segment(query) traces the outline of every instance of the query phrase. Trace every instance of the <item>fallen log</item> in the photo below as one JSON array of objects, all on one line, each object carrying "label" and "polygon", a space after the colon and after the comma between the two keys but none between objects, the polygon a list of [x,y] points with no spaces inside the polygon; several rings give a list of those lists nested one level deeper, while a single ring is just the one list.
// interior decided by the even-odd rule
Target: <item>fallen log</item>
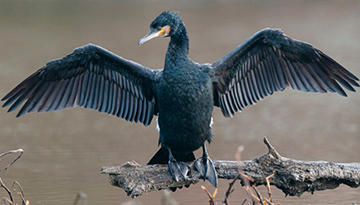
[{"label": "fallen log", "polygon": [[[312,192],[320,190],[333,189],[337,187],[341,184],[345,184],[351,187],[356,188],[360,186],[360,163],[335,163],[323,161],[303,161],[286,158],[281,156],[271,145],[265,136],[264,143],[267,145],[269,152],[261,157],[252,160],[244,161],[213,161],[219,179],[231,179],[240,178],[239,170],[242,170],[245,174],[253,179],[252,183],[256,186],[261,185],[266,185],[266,177],[275,174],[270,179],[270,184],[275,186],[287,195],[294,196],[300,196],[305,192]],[[119,166],[107,167],[102,167],[100,173],[103,174],[109,174],[109,181],[111,185],[120,187],[130,196],[134,198],[148,192],[174,187],[187,187],[202,180],[199,173],[197,172],[192,163],[188,163],[191,168],[187,180],[181,180],[177,182],[171,176],[167,165],[141,165],[132,161]]]}]

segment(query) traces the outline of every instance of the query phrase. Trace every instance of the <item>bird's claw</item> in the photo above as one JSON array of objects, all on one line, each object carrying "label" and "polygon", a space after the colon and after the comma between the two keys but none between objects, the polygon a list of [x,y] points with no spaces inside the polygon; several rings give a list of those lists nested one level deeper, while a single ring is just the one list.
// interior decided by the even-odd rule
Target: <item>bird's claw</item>
[{"label": "bird's claw", "polygon": [[182,179],[186,180],[187,179],[187,175],[190,170],[190,169],[189,165],[183,162],[171,161],[169,161],[168,164],[169,169],[172,176],[176,182],[177,182]]},{"label": "bird's claw", "polygon": [[217,187],[217,174],[212,161],[208,156],[203,156],[194,162],[194,165],[196,169],[197,169],[201,176],[204,180],[208,180],[214,187]]}]

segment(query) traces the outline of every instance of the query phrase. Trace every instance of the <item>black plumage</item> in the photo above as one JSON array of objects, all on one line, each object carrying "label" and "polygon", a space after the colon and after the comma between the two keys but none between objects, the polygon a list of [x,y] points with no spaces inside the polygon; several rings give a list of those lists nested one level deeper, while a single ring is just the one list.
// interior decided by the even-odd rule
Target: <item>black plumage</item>
[{"label": "black plumage", "polygon": [[212,64],[197,64],[188,57],[189,45],[186,27],[176,12],[163,12],[150,24],[150,32],[139,41],[139,45],[157,36],[171,37],[166,55],[164,70],[152,70],[141,65],[118,56],[98,46],[90,44],[76,49],[70,54],[64,57],[50,62],[23,81],[4,97],[4,107],[10,105],[9,112],[13,111],[24,103],[17,116],[21,116],[29,112],[44,112],[79,106],[93,109],[131,121],[144,123],[145,127],[150,124],[154,115],[158,115],[161,148],[149,163],[168,163],[171,173],[176,180],[187,177],[188,165],[183,162],[196,160],[192,152],[203,146],[204,155],[195,162],[195,166],[205,179],[217,186],[216,173],[205,149],[205,141],[210,142],[212,137],[211,128],[211,117],[214,105],[220,108],[225,117],[231,117],[238,111],[257,102],[276,91],[281,91],[288,87],[306,92],[336,92],[343,96],[347,96],[340,85],[351,91],[355,91],[354,86],[359,87],[359,79],[327,55],[309,44],[290,38],[277,29],[266,29],[259,31],[231,52]]}]

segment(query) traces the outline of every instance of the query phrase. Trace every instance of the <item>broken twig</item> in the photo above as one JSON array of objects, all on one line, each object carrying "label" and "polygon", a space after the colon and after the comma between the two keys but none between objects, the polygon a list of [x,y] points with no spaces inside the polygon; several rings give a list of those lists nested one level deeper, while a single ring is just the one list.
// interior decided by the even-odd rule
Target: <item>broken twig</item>
[{"label": "broken twig", "polygon": [[[265,137],[264,141],[269,150],[267,154],[255,159],[241,162],[233,161],[213,161],[219,179],[236,179],[239,175],[239,167],[248,176],[254,180],[253,184],[256,186],[261,185],[267,185],[266,177],[275,174],[269,180],[271,184],[282,190],[286,195],[295,196],[299,196],[306,192],[311,192],[328,189],[333,189],[337,187],[341,184],[345,184],[351,187],[355,188],[360,186],[360,163],[336,163],[321,161],[303,161],[286,158],[281,156],[271,145]],[[111,184],[123,188],[126,193],[133,198],[152,191],[172,187],[189,186],[198,182],[202,178],[191,163],[189,163],[191,170],[186,180],[174,181],[168,169],[168,165],[141,165],[135,162],[128,162],[120,166],[114,167],[102,167],[100,173],[105,174],[109,174]]]}]

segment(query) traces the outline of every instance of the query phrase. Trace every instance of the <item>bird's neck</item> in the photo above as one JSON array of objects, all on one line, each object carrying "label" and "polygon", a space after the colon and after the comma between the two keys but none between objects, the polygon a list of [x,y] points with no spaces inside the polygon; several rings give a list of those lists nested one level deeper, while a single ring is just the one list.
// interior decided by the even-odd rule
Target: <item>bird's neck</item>
[{"label": "bird's neck", "polygon": [[188,54],[189,50],[189,42],[187,32],[185,27],[184,24],[181,24],[177,31],[177,33],[171,37],[166,55],[166,62],[164,63],[170,63],[174,65],[180,60],[178,59],[187,59]]}]

